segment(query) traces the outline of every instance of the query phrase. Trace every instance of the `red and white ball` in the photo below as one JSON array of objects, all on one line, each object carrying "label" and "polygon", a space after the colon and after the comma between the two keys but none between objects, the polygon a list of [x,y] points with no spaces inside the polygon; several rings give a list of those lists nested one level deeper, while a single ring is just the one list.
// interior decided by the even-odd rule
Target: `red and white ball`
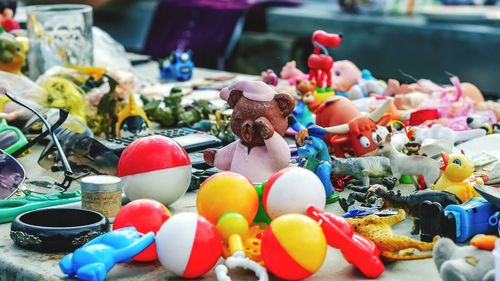
[{"label": "red and white ball", "polygon": [[124,192],[129,199],[132,200],[147,198],[156,200],[167,206],[179,199],[187,190],[190,184],[191,178],[191,162],[185,149],[172,139],[159,135],[140,138],[131,143],[123,152],[119,160],[117,171],[117,176],[122,178]]},{"label": "red and white ball", "polygon": [[262,199],[264,209],[270,218],[273,220],[281,215],[293,213],[300,214],[306,214],[306,208],[311,204],[322,210],[324,209],[326,202],[326,194],[322,183],[318,177],[311,171],[303,168],[295,167],[290,167],[281,170],[272,175],[267,182],[264,187]]},{"label": "red and white ball", "polygon": [[159,261],[165,269],[179,276],[186,278],[193,278],[201,276],[212,269],[222,254],[222,241],[220,236],[215,227],[209,221],[195,213],[186,213],[177,214],[173,216],[164,223],[156,235],[156,246]]}]

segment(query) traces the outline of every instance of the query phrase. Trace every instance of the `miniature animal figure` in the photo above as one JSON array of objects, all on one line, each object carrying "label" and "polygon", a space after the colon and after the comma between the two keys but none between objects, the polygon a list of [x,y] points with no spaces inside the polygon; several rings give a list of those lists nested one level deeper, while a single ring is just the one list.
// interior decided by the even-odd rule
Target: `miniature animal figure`
[{"label": "miniature animal figure", "polygon": [[378,189],[382,189],[386,191],[392,190],[396,185],[398,180],[394,178],[389,178],[387,177],[382,179],[381,184],[375,184],[368,186],[358,186],[351,184],[347,184],[346,188],[352,191],[350,192],[347,198],[342,198],[338,201],[341,207],[345,212],[348,212],[350,206],[354,205],[355,201],[362,203],[361,206],[366,207],[373,208],[371,207],[380,208],[383,206],[384,202],[382,198],[378,196],[376,192]]},{"label": "miniature animal figure", "polygon": [[318,102],[314,100],[314,92],[316,89],[315,84],[307,80],[299,80],[296,85],[296,91],[297,95],[296,98],[297,102],[293,111],[293,114],[297,120],[301,124],[305,127],[315,123],[315,116],[312,111],[318,106]]},{"label": "miniature animal figure", "polygon": [[439,203],[443,208],[452,204],[460,204],[463,202],[452,193],[432,190],[416,191],[408,195],[401,195],[401,192],[396,193],[392,191],[378,189],[374,192],[384,200],[384,208],[395,208],[402,209],[413,219],[413,228],[411,234],[415,235],[420,233],[420,220],[425,218],[420,218],[420,213],[421,205],[426,201],[433,203]]},{"label": "miniature animal figure", "polygon": [[393,177],[399,178],[403,175],[414,176],[422,175],[425,181],[426,187],[431,187],[438,178],[440,174],[440,163],[437,161],[428,157],[415,155],[409,156],[395,150],[391,143],[391,136],[389,133],[383,142],[379,135],[377,136],[379,153],[384,156],[389,158],[391,165],[391,169]]},{"label": "miniature animal figure", "polygon": [[354,231],[374,242],[378,248],[382,257],[388,260],[410,260],[431,258],[433,254],[427,253],[417,254],[413,254],[412,250],[417,249],[422,252],[432,250],[435,242],[439,237],[435,237],[434,241],[430,243],[418,241],[405,236],[393,234],[391,226],[404,220],[406,216],[405,211],[400,209],[397,215],[382,217],[375,215],[371,215],[361,218],[349,218],[345,219],[353,226]]},{"label": "miniature animal figure", "polygon": [[279,81],[279,80],[275,72],[271,69],[267,69],[266,71],[261,72],[261,78],[263,82],[269,85],[273,86],[277,86]]},{"label": "miniature animal figure", "polygon": [[360,181],[363,186],[370,186],[370,177],[384,177],[391,176],[391,164],[388,158],[384,157],[377,156],[357,157],[348,158],[344,159],[342,158],[338,158],[334,156],[332,162],[332,166],[333,168],[332,173],[336,175],[348,175]]},{"label": "miniature animal figure", "polygon": [[233,110],[231,118],[231,130],[240,139],[219,150],[206,150],[203,155],[206,163],[222,170],[228,170],[245,175],[251,182],[258,183],[268,179],[274,173],[288,166],[291,155],[289,147],[283,137],[288,126],[288,116],[292,113],[294,106],[293,98],[287,94],[277,94],[273,88],[261,81],[239,81],[223,89],[220,94],[221,98],[227,101]]},{"label": "miniature animal figure", "polygon": [[319,178],[324,186],[327,199],[333,195],[333,187],[330,178],[332,171],[332,165],[330,161],[330,156],[328,152],[328,149],[322,138],[326,133],[324,129],[316,125],[308,126],[308,136],[305,137],[305,142],[303,146],[298,148],[298,155],[302,159],[299,166],[309,169],[315,173]]},{"label": "miniature animal figure", "polygon": [[[330,144],[330,150],[333,150],[336,157],[345,158],[345,153],[350,152],[356,157],[367,156],[371,154],[375,154],[377,147],[377,135],[376,131],[379,125],[385,126],[390,121],[390,115],[383,115],[392,103],[392,99],[388,99],[376,110],[372,112],[367,116],[362,116],[348,99],[340,97],[334,97],[338,100],[332,104],[326,103],[316,110],[317,120],[317,124],[324,127],[328,133],[325,141]],[[346,122],[336,124],[332,127],[332,122],[338,122],[343,121]],[[339,117],[326,116],[327,114],[337,115]],[[354,110],[349,107],[353,106]]]},{"label": "miniature animal figure", "polygon": [[437,190],[449,192],[455,194],[463,203],[473,197],[479,197],[480,195],[474,188],[470,180],[473,175],[474,169],[474,164],[469,160],[465,154],[452,154],[448,155],[442,152],[443,165],[441,168],[443,173],[437,182],[432,187],[433,190]]},{"label": "miniature animal figure", "polygon": [[281,79],[283,79],[288,80],[290,85],[295,85],[298,80],[307,80],[308,76],[301,71],[301,70],[296,67],[296,62],[297,61],[293,60],[291,61],[286,63],[282,68],[280,74]]},{"label": "miniature animal figure", "polygon": [[472,246],[458,246],[450,238],[443,238],[436,242],[433,250],[434,262],[443,281],[495,281],[495,257],[491,251]]},{"label": "miniature animal figure", "polygon": [[106,279],[106,274],[117,263],[122,263],[130,260],[154,242],[155,235],[152,231],[143,235],[136,231],[135,227],[127,227],[104,234],[92,240],[74,252],[63,257],[59,262],[59,266],[62,272],[70,277],[76,276],[80,279],[88,281],[102,281]]},{"label": "miniature animal figure", "polygon": [[150,123],[144,111],[141,107],[138,107],[135,101],[134,95],[130,94],[129,97],[129,102],[127,106],[118,113],[118,117],[115,130],[118,138],[122,138],[126,137],[144,135],[148,133],[148,128],[150,127]]},{"label": "miniature animal figure", "polygon": [[471,129],[481,129],[485,130],[486,134],[492,134],[493,132],[493,123],[496,123],[496,119],[495,117],[495,122],[490,121],[490,119],[484,117],[479,115],[473,115],[466,118],[466,120],[467,126]]},{"label": "miniature animal figure", "polygon": [[341,43],[342,39],[342,35],[338,34],[333,34],[327,33],[321,30],[318,30],[313,33],[312,38],[312,43],[314,47],[313,52],[308,58],[309,76],[309,81],[315,81],[319,88],[322,89],[326,82],[327,91],[331,91],[332,81],[332,75],[331,70],[334,64],[333,59],[328,53],[326,47],[337,48]]}]

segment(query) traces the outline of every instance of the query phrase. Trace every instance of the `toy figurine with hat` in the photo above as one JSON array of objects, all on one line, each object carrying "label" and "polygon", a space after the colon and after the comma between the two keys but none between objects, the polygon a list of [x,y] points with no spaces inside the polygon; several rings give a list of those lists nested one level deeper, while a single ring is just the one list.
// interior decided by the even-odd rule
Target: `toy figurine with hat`
[{"label": "toy figurine with hat", "polygon": [[267,179],[275,172],[288,166],[290,158],[289,146],[283,138],[288,126],[288,116],[292,113],[294,106],[294,99],[289,94],[278,94],[273,88],[261,81],[239,81],[221,90],[220,97],[228,102],[233,109],[231,120],[231,130],[240,139],[219,150],[205,150],[204,157],[206,163],[222,170],[237,172],[248,178],[252,183],[260,183]]}]

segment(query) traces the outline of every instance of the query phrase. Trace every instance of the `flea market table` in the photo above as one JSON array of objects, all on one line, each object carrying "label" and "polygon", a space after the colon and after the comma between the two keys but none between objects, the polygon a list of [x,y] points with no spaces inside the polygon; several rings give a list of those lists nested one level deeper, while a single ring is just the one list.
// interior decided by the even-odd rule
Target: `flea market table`
[{"label": "flea market table", "polygon": [[[0,281],[23,280],[63,280],[68,278],[59,270],[58,263],[60,259],[65,253],[44,254],[22,249],[14,245],[9,236],[10,223],[0,224]],[[378,280],[408,281],[413,280],[440,280],[439,276],[432,259],[411,261],[402,261],[386,263],[386,270]],[[177,277],[163,269],[159,263],[144,263],[131,262],[117,265],[107,274],[107,280],[182,280]],[[325,262],[319,272],[318,272],[307,280],[368,280],[352,266],[344,260],[339,250],[329,247]],[[48,173],[37,165],[37,158],[43,147],[39,146],[34,148],[32,153],[19,159],[28,172],[29,176],[45,175]],[[169,207],[173,214],[181,212],[196,212],[196,191],[186,192],[182,198]],[[138,77],[158,77],[157,69],[154,64],[145,64],[134,69]],[[410,236],[411,220],[408,219],[392,227],[395,233],[409,236],[418,240],[418,236]],[[238,270],[231,273],[233,280],[256,280],[255,276],[250,272]],[[200,69],[196,69],[194,79],[221,74],[215,71]],[[339,215],[343,213],[339,205],[335,203],[326,207],[326,211]],[[198,280],[216,280],[214,272],[210,272]],[[408,194],[412,190],[411,186],[401,185],[397,188]],[[62,180],[62,175],[50,173],[51,177]],[[344,191],[340,197],[347,196],[348,191]],[[74,203],[73,207],[79,207],[80,203]],[[271,276],[270,280],[277,280],[278,278]],[[76,185],[71,188],[78,188]]]}]

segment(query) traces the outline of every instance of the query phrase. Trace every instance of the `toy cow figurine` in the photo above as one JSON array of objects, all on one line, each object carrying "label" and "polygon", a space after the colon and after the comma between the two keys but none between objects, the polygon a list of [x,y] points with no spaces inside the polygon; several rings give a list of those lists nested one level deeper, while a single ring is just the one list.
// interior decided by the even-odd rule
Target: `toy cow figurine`
[{"label": "toy cow figurine", "polygon": [[327,49],[324,47],[330,47],[334,48],[338,47],[341,43],[342,35],[338,34],[333,34],[327,33],[321,30],[318,30],[313,33],[312,38],[312,44],[314,45],[313,54],[310,55],[308,59],[309,75],[309,81],[315,81],[319,88],[323,88],[326,81],[326,91],[331,91],[332,83],[332,77],[331,70],[333,66],[333,58],[329,55]]},{"label": "toy cow figurine", "polygon": [[[341,158],[346,158],[345,153],[350,152],[357,157],[365,156],[370,154],[374,154],[377,148],[377,135],[375,132],[377,129],[377,125],[385,126],[390,120],[390,115],[385,113],[392,104],[392,99],[387,100],[377,109],[367,116],[362,116],[357,110],[353,111],[346,108],[347,112],[343,112],[344,108],[340,107],[346,99],[349,104],[353,104],[345,98],[335,97],[338,101],[335,107],[338,111],[334,113],[339,115],[343,114],[353,118],[344,122],[346,123],[324,128],[328,133],[326,141],[330,142],[330,149],[334,151],[335,156]],[[317,116],[317,121],[318,125],[322,125],[325,120],[325,116]]]}]

